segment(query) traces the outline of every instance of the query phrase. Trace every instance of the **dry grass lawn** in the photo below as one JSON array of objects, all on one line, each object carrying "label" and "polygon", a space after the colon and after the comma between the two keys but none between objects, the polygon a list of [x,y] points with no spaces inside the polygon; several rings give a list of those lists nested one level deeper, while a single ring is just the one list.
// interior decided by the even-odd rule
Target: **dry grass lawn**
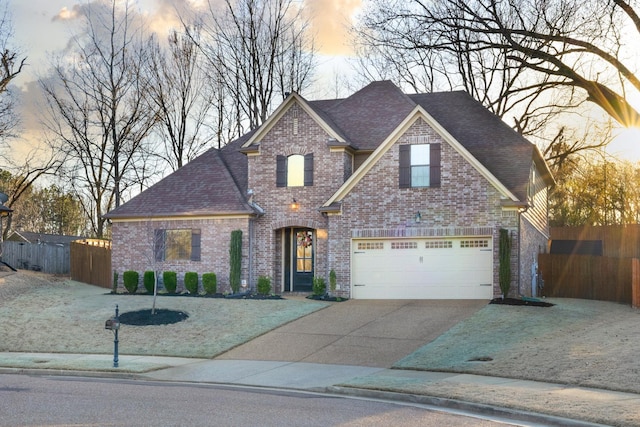
[{"label": "dry grass lawn", "polygon": [[[110,295],[109,290],[43,274],[25,271],[0,278],[0,318],[4,320],[0,332],[0,352],[26,352],[108,354],[113,351],[113,332],[104,329],[105,321],[114,315],[116,303],[121,313],[152,308],[152,295]],[[156,307],[182,311],[190,314],[188,319],[177,324],[157,326],[138,326],[122,325],[119,334],[119,350],[122,355],[142,355],[211,358],[285,323],[325,307],[325,303],[302,299],[262,300],[239,300],[159,296]]]}]

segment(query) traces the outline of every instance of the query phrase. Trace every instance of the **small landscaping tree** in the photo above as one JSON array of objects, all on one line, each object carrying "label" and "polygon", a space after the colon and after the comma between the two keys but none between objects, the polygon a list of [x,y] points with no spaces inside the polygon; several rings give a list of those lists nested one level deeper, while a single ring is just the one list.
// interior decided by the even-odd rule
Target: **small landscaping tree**
[{"label": "small landscaping tree", "polygon": [[331,269],[329,276],[329,280],[330,290],[332,294],[334,294],[336,290],[337,286],[337,276],[334,269]]},{"label": "small landscaping tree", "polygon": [[125,288],[128,292],[132,294],[136,293],[138,287],[139,279],[139,273],[135,271],[130,270],[123,273],[123,280]]},{"label": "small landscaping tree", "polygon": [[202,282],[204,291],[208,295],[213,295],[217,293],[217,277],[215,273],[204,273],[202,276]]},{"label": "small landscaping tree", "polygon": [[257,286],[257,290],[258,294],[263,295],[269,295],[271,292],[271,280],[269,277],[265,276],[260,276],[258,279]]},{"label": "small landscaping tree", "polygon": [[508,230],[504,229],[499,229],[499,283],[503,298],[507,297],[510,290],[511,282],[511,238]]},{"label": "small landscaping tree", "polygon": [[184,281],[185,287],[190,294],[197,295],[198,293],[198,273],[196,272],[188,272],[186,273],[185,274]]},{"label": "small landscaping tree", "polygon": [[167,292],[171,294],[175,294],[177,287],[177,273],[173,271],[167,271],[163,272],[163,280],[164,286]]},{"label": "small landscaping tree", "polygon": [[235,230],[231,232],[230,249],[230,273],[229,280],[231,289],[234,294],[238,292],[240,285],[241,270],[242,250],[242,230]]},{"label": "small landscaping tree", "polygon": [[144,272],[143,277],[143,284],[147,293],[151,294],[154,292],[155,282],[155,275],[154,271],[150,271],[148,270]]}]

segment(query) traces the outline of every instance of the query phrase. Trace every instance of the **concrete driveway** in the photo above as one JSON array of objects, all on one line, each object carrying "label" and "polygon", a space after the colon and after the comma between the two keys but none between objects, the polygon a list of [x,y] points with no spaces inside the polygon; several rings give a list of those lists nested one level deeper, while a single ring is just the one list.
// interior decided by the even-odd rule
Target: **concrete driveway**
[{"label": "concrete driveway", "polygon": [[218,356],[216,360],[256,360],[315,363],[389,368],[397,361],[433,340],[459,322],[473,314],[489,302],[482,300],[349,300],[344,302],[333,303],[329,306],[274,330]]}]

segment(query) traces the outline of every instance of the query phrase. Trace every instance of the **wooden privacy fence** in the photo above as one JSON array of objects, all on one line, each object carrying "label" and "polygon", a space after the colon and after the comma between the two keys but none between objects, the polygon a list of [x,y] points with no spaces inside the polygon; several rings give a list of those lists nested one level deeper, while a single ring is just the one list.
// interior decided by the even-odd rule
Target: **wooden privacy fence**
[{"label": "wooden privacy fence", "polygon": [[543,296],[553,297],[577,298],[609,301],[630,304],[634,307],[640,307],[640,260],[636,258],[616,258],[599,256],[579,255],[539,254],[538,260],[540,273],[544,281]]},{"label": "wooden privacy fence", "polygon": [[111,257],[111,242],[106,240],[90,239],[76,241],[71,243],[71,276],[72,280],[83,282],[106,288],[112,288]]},{"label": "wooden privacy fence", "polygon": [[26,269],[45,272],[51,274],[69,274],[70,268],[70,249],[69,245],[41,243],[31,243],[8,241],[2,242],[2,260],[11,266],[18,269]]}]

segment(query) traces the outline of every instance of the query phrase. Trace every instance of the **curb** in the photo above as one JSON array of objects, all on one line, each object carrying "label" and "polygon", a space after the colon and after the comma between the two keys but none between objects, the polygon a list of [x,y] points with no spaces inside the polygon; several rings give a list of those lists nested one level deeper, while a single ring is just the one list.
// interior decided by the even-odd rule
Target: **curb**
[{"label": "curb", "polygon": [[376,390],[336,386],[325,387],[325,392],[339,395],[372,398],[394,401],[421,404],[449,410],[454,410],[496,417],[503,417],[514,421],[518,421],[539,423],[546,426],[589,427],[608,427],[608,425],[577,420],[550,415],[508,408],[492,406],[490,405],[431,396]]},{"label": "curb", "polygon": [[0,367],[0,374],[30,375],[33,376],[63,376],[84,377],[110,379],[142,380],[147,379],[139,373],[127,372],[101,371],[92,371],[72,370],[58,369],[16,368]]}]

